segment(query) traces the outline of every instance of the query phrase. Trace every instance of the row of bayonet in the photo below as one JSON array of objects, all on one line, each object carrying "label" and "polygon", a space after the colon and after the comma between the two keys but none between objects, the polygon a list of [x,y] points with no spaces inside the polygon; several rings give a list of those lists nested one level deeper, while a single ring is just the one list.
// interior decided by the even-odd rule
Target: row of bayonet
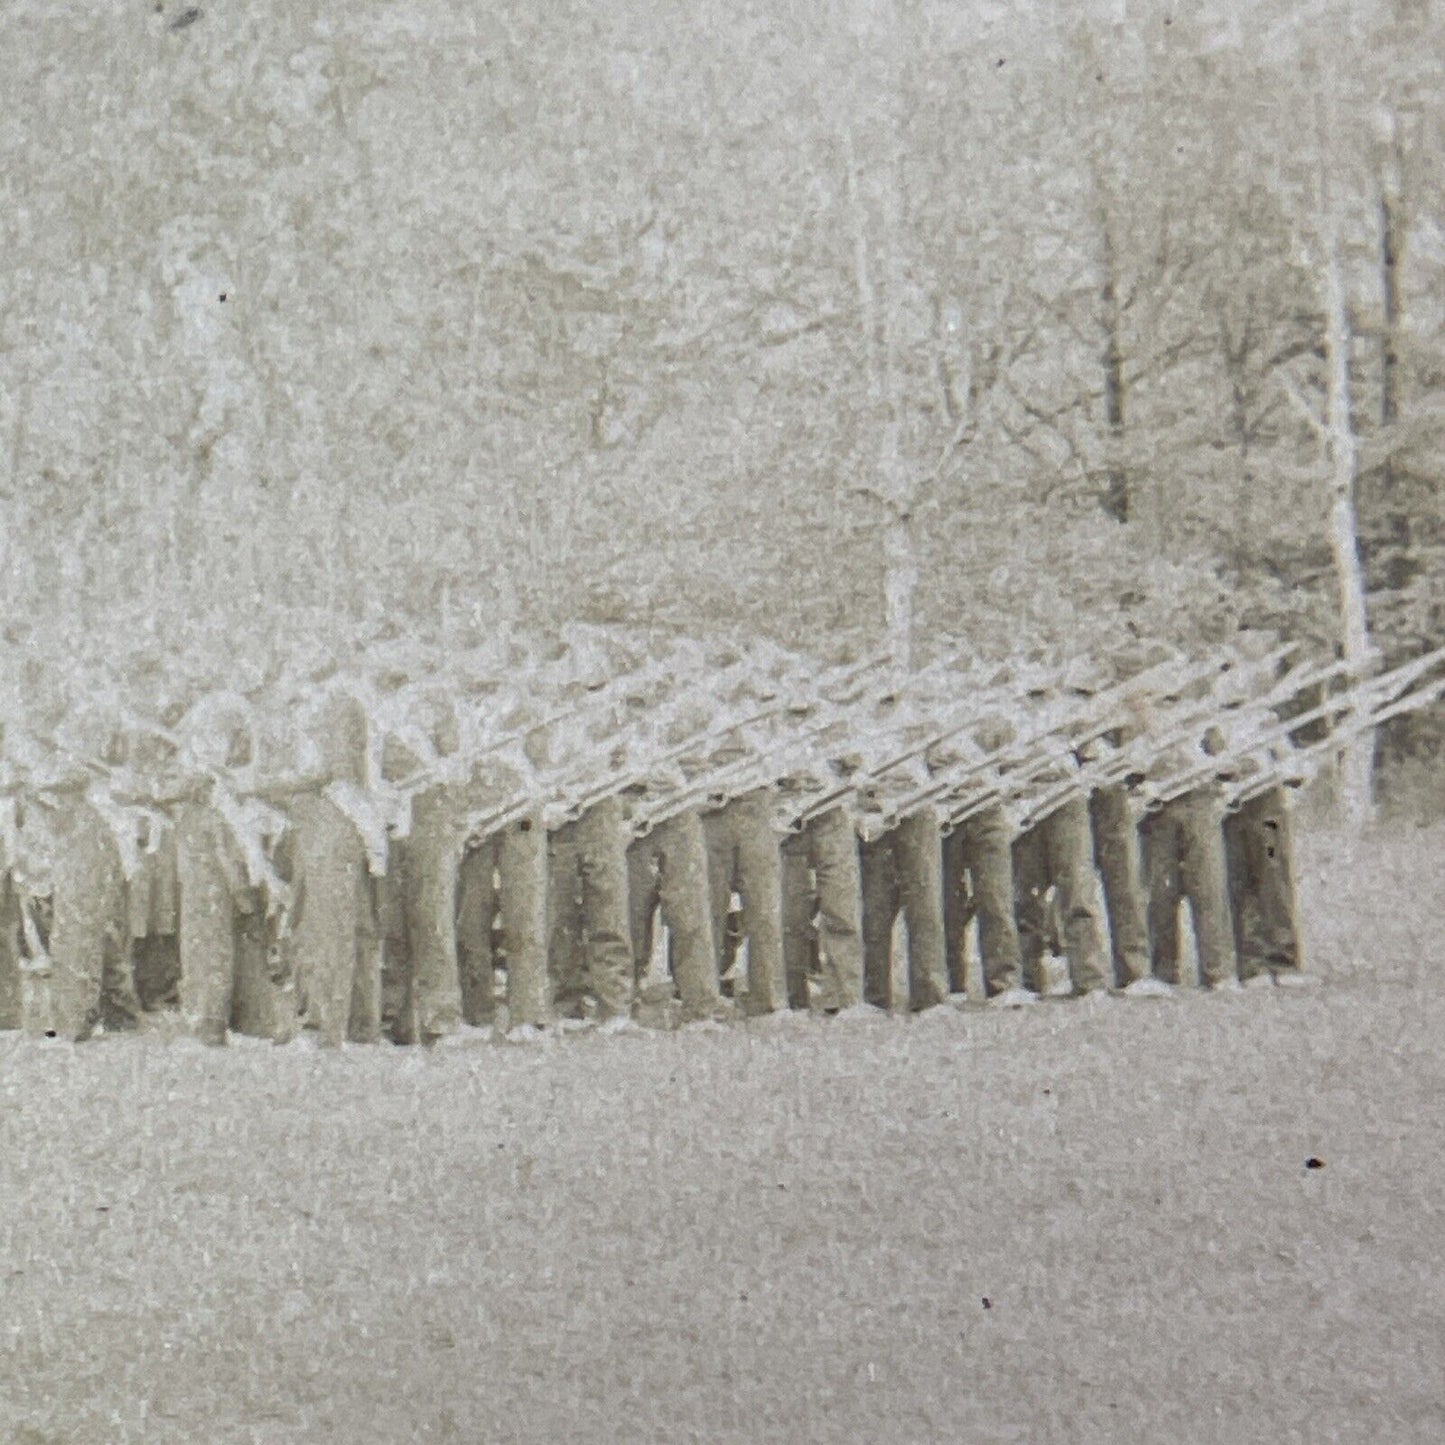
[{"label": "row of bayonet", "polygon": [[[548,706],[507,732],[476,727],[460,758],[427,757],[413,775],[396,784],[368,782],[381,824],[400,837],[409,829],[409,800],[464,768],[485,770],[490,757],[518,760],[529,737],[568,725],[605,733],[596,746],[560,765],[531,767],[515,798],[478,810],[466,821],[474,836],[486,836],[544,806],[552,823],[574,819],[605,798],[628,795],[633,829],[642,835],[684,812],[722,807],[733,797],[765,789],[775,794],[780,827],[798,830],[836,806],[852,807],[864,836],[876,836],[919,808],[935,808],[948,831],[994,805],[1010,808],[1020,828],[1037,824],[1070,799],[1104,786],[1125,785],[1151,810],[1204,786],[1219,787],[1232,808],[1274,786],[1305,782],[1325,756],[1387,720],[1430,705],[1445,695],[1445,647],[1387,671],[1297,660],[1288,645],[1251,658],[1226,649],[1195,663],[1169,658],[1102,686],[1070,690],[1038,671],[965,665],[955,656],[900,678],[883,658],[810,673],[800,659],[762,669],[745,662],[715,673],[675,677],[665,660],[624,675],[562,705]],[[329,781],[299,775],[256,781],[249,770],[196,762],[180,732],[122,711],[117,724],[156,736],[191,761],[182,787],[151,787],[136,773],[50,745],[70,766],[38,781],[9,748],[0,795],[33,797],[84,789],[120,837],[185,798],[210,798],[236,834],[252,883],[275,883],[267,853],[284,824],[285,799]],[[639,720],[610,730],[622,699],[650,688],[654,700]],[[710,720],[662,746],[656,739],[689,710],[714,710]],[[1188,745],[1214,732],[1213,748]]]}]

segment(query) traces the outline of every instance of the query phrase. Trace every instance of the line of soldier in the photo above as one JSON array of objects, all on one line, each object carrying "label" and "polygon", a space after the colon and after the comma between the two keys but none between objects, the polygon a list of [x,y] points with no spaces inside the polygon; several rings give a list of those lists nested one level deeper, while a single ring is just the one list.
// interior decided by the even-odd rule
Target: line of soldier
[{"label": "line of soldier", "polygon": [[[724,655],[683,645],[619,678],[572,655],[531,666],[523,688],[505,668],[460,687],[450,675],[306,679],[270,705],[219,690],[152,720],[111,699],[71,710],[46,740],[11,724],[0,785],[0,1026],[74,1039],[126,1027],[172,991],[189,1031],[213,1044],[234,1030],[275,1038],[444,1044],[497,1017],[496,978],[504,973],[506,1022],[514,1038],[569,1020],[626,1029],[656,980],[657,919],[665,926],[666,991],[684,1024],[797,1009],[932,1008],[966,992],[968,927],[975,921],[985,997],[995,1006],[1021,1006],[1051,988],[1046,963],[1061,943],[1071,994],[1160,995],[1180,983],[1179,903],[1189,902],[1202,982],[1213,990],[1302,979],[1288,797],[1351,732],[1439,698],[1441,653],[1366,679],[1339,665],[1294,665],[1273,637],[1251,634],[1198,662],[1149,648],[1048,670],[944,662],[903,677],[879,663],[822,670],[776,648]],[[891,961],[897,918],[906,924],[907,988],[894,998]]]}]

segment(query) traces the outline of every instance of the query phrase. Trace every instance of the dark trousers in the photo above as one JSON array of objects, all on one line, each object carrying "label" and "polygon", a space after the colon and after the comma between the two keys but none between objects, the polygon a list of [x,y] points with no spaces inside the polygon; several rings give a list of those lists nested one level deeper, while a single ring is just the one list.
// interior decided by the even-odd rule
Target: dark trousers
[{"label": "dark trousers", "polygon": [[782,935],[782,869],[780,841],[773,823],[771,800],[765,789],[736,798],[702,818],[709,863],[710,888],[715,944],[719,950],[719,970],[726,966],[721,952],[726,946],[728,910],[733,891],[742,898],[741,924],[748,942],[747,1013],[758,1014],[773,1012],[784,1006],[786,999]]},{"label": "dark trousers", "polygon": [[1299,969],[1301,956],[1291,827],[1285,790],[1281,785],[1247,802],[1225,819],[1223,832],[1230,901],[1240,976],[1246,979],[1269,970]]},{"label": "dark trousers", "polygon": [[1122,784],[1098,788],[1091,797],[1090,808],[1095,860],[1101,877],[1110,933],[1115,982],[1122,988],[1150,974],[1147,922],[1147,904],[1139,830],[1128,791]]},{"label": "dark trousers", "polygon": [[631,938],[627,853],[629,831],[620,801],[610,797],[591,806],[579,820],[564,825],[549,834],[548,957],[557,1010],[565,1016],[581,1016],[585,995],[591,992],[603,1016],[630,1015],[634,991],[634,965]]},{"label": "dark trousers", "polygon": [[809,1008],[808,974],[820,973],[828,1008],[852,1008],[862,1000],[864,988],[864,957],[862,937],[862,887],[858,841],[847,811],[840,806],[808,821],[801,830],[785,839],[781,847],[782,866],[783,936],[788,1000],[791,1008]]},{"label": "dark trousers", "polygon": [[862,875],[865,1001],[882,1008],[890,1007],[891,942],[895,922],[901,910],[908,934],[908,991],[910,1008],[916,1012],[945,1001],[948,993],[943,912],[942,849],[938,820],[930,810],[906,816],[895,828],[860,849]]},{"label": "dark trousers", "polygon": [[377,891],[370,875],[364,845],[350,819],[325,796],[309,794],[292,802],[289,845],[296,896],[291,943],[299,987],[304,998],[305,1025],[324,1045],[337,1046],[345,1039],[372,1043],[381,1037],[381,942],[377,911]]},{"label": "dark trousers", "polygon": [[990,996],[1022,986],[1021,949],[1016,916],[1011,841],[1013,831],[1003,808],[995,804],[976,813],[952,829],[943,840],[944,910],[949,971],[954,992],[963,992],[965,930],[973,917],[978,919],[979,947],[986,992]]},{"label": "dark trousers", "polygon": [[1147,919],[1152,968],[1156,976],[1172,984],[1180,981],[1178,912],[1181,898],[1189,899],[1203,980],[1215,984],[1236,976],[1236,962],[1219,803],[1210,793],[1200,790],[1167,803],[1144,821],[1142,836],[1148,891]]},{"label": "dark trousers", "polygon": [[653,944],[653,917],[659,907],[670,938],[670,964],[685,1018],[708,1018],[720,1003],[719,956],[714,936],[708,858],[701,820],[695,813],[687,812],[660,823],[644,837],[634,839],[628,849],[630,929],[635,971],[639,978],[647,972]]},{"label": "dark trousers", "polygon": [[495,967],[505,961],[508,1023],[544,1026],[551,1018],[553,984],[549,966],[549,839],[539,815],[516,820],[464,853],[458,866],[458,887],[452,917],[456,935],[463,1018],[469,1023],[483,1024],[495,1015]]},{"label": "dark trousers", "polygon": [[130,933],[124,873],[117,847],[105,821],[83,799],[62,802],[56,828],[59,856],[55,859],[53,909],[49,942],[50,978],[29,996],[27,1013],[48,1013],[48,1022],[27,1016],[26,1027],[32,1031],[54,1030],[61,1038],[86,1039],[100,1023],[110,1030],[135,1025],[141,1011],[130,968]]}]

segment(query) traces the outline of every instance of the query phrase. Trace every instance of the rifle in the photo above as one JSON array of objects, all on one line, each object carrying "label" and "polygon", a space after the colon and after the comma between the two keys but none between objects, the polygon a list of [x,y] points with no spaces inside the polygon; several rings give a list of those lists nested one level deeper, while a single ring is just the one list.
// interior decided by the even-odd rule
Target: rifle
[{"label": "rifle", "polygon": [[[823,815],[872,782],[926,753],[940,742],[956,735],[985,715],[998,700],[1000,688],[989,687],[982,697],[975,697],[951,711],[948,727],[876,764],[858,777],[817,796],[788,821],[791,831],[802,831],[810,822]],[[921,677],[933,669],[947,667],[963,654],[957,654],[943,662],[931,665]],[[933,784],[929,783],[923,792],[933,797]]]},{"label": "rifle", "polygon": [[[660,765],[680,759],[701,745],[735,730],[751,726],[784,713],[797,711],[797,707],[788,701],[778,700],[740,720],[731,720],[698,733],[684,742],[650,759],[646,766],[634,769],[620,780],[615,780],[569,803],[569,814],[577,817],[601,800],[633,787],[645,784],[650,773]],[[825,721],[809,731],[819,731],[838,716],[838,709],[852,699],[837,700],[826,697],[826,690],[851,683],[876,670],[888,661],[883,657],[877,657],[864,663],[827,675],[822,698],[816,697],[804,705],[805,713],[821,706],[832,709]],[[748,766],[760,767],[758,760],[750,758],[723,765],[720,776],[728,776]],[[690,785],[683,793],[689,796],[696,794],[700,787],[707,788],[714,780],[710,779],[708,784]],[[665,819],[655,814],[648,825],[649,829]],[[674,808],[674,813],[684,811],[689,804]]]},{"label": "rifle", "polygon": [[[1138,754],[1138,748],[1126,746],[1106,757],[1083,766],[1079,772],[1036,800],[1020,826],[1024,830],[1037,826],[1079,792],[1089,793],[1098,788],[1128,781],[1132,776],[1142,781],[1144,765]],[[1246,704],[1251,710],[1273,706],[1339,673],[1344,665],[1337,662],[1298,668],[1277,681],[1266,693]],[[1196,705],[1180,707],[1171,719],[1169,731],[1161,736],[1137,739],[1136,743],[1149,741],[1156,755],[1184,740],[1214,713],[1213,699]],[[1278,651],[1260,660],[1257,665],[1263,667],[1280,660]],[[1240,704],[1225,703],[1224,707],[1231,710]]]},{"label": "rifle", "polygon": [[[706,728],[650,759],[647,765],[567,803],[568,815],[576,817],[607,797],[643,783],[655,768],[683,757],[699,746],[734,729],[748,727],[792,709],[792,704],[774,694],[765,706],[744,717]],[[474,819],[473,836],[502,828],[531,812],[537,804],[536,796],[532,796],[484,813]],[[852,682],[881,667],[887,658],[877,657],[826,675],[826,685],[840,686]],[[568,771],[549,785],[559,793],[581,784],[596,771],[599,754],[590,758],[586,764]],[[639,674],[633,673],[607,689],[606,696],[609,700],[627,685],[635,685]],[[571,717],[586,710],[595,700],[589,701],[561,716]],[[747,673],[746,663],[740,663],[722,675]]]},{"label": "rifle", "polygon": [[[926,784],[894,805],[892,815],[896,817],[962,790],[970,780],[991,769],[1013,774],[988,792],[970,802],[962,812],[950,815],[948,826],[956,826],[1004,794],[1016,796],[1021,788],[1059,764],[1057,757],[1036,754],[1039,746],[1062,732],[1086,725],[1082,733],[1074,732],[1069,746],[1074,750],[1093,744],[1124,725],[1116,712],[1119,705],[1142,687],[1156,692],[1168,683],[1171,691],[1181,691],[1203,678],[1218,674],[1234,664],[1228,653],[1217,653],[1205,663],[1186,671],[1180,662],[1163,662],[1094,696],[1065,717],[1044,724],[1011,743]],[[1293,651],[1292,645],[1277,650],[1256,665],[1263,667]],[[1070,788],[1077,787],[1077,778],[1069,779]]]},{"label": "rifle", "polygon": [[[739,775],[756,774],[745,791],[773,784],[780,768],[786,772],[786,766],[753,756],[747,756],[722,765],[703,778],[661,799],[652,807],[641,812],[634,823],[634,832],[639,836],[644,836],[658,826],[695,807],[710,802],[721,807],[727,800],[727,792],[718,793],[719,784]],[[839,714],[839,710],[832,706],[826,716],[788,742],[788,747],[798,747],[807,739],[831,726]]]},{"label": "rifle", "polygon": [[[1307,781],[1310,771],[1306,765],[1315,755],[1334,751],[1352,736],[1404,714],[1445,700],[1445,679],[1394,700],[1365,717],[1358,717],[1319,740],[1295,751],[1285,760],[1286,766],[1274,766],[1244,781],[1230,793],[1226,801],[1226,811],[1233,812],[1278,785],[1297,787]],[[1302,774],[1297,778],[1293,776],[1297,771]]]},{"label": "rifle", "polygon": [[[1367,708],[1378,695],[1380,701],[1379,716],[1395,716],[1388,708],[1406,689],[1445,659],[1445,647],[1398,668],[1357,682],[1350,688],[1303,713],[1264,728],[1242,746],[1178,773],[1154,790],[1150,805],[1152,811],[1221,775],[1222,770],[1236,764],[1249,754],[1291,735],[1312,722],[1340,713],[1359,712],[1363,703]],[[1254,714],[1264,710],[1264,703],[1248,710]],[[1368,716],[1361,726],[1373,726]]]}]

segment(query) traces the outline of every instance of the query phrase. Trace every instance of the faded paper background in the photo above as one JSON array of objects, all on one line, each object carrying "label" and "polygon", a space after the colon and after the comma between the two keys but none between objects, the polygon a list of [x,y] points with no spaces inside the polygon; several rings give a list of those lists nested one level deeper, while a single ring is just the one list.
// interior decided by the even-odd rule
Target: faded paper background
[{"label": "faded paper background", "polygon": [[[582,621],[648,635],[760,634],[816,651],[887,646],[916,661],[1150,636],[1197,649],[1250,623],[1347,656],[1404,660],[1444,641],[1445,18],[1438,0],[726,3],[655,0],[205,0],[3,0],[0,25],[0,679],[10,699],[98,695],[117,674],[253,683],[391,627],[423,649],[463,649],[500,632]],[[876,1022],[848,1037],[650,1037],[523,1056],[203,1054],[162,1038],[74,1055],[0,1035],[0,1438],[17,1442],[407,1440],[1434,1440],[1445,1434],[1441,1250],[1440,709],[1396,722],[1307,803],[1300,847],[1314,994],[1126,1013]]]}]

